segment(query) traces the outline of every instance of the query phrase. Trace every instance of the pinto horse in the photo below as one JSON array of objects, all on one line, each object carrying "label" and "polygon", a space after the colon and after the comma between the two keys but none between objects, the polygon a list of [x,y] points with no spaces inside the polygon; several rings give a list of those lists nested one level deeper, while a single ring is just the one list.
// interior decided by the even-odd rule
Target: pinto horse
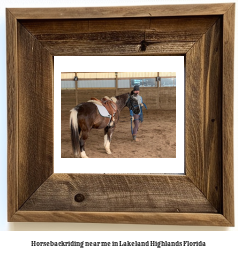
[{"label": "pinto horse", "polygon": [[[113,132],[118,121],[121,110],[126,106],[130,109],[136,114],[138,114],[138,102],[133,96],[128,93],[114,97],[116,102],[117,110],[114,116],[113,125],[110,121],[110,118],[104,117],[99,114],[97,107],[93,102],[85,102],[80,104],[76,106],[71,110],[70,117],[71,138],[73,151],[75,156],[79,158],[79,147],[80,151],[81,158],[88,158],[85,151],[85,143],[88,137],[89,133],[92,128],[96,129],[100,129],[104,128],[104,146],[107,154],[111,154],[110,145],[112,137]],[[81,132],[81,137],[79,136]]]}]

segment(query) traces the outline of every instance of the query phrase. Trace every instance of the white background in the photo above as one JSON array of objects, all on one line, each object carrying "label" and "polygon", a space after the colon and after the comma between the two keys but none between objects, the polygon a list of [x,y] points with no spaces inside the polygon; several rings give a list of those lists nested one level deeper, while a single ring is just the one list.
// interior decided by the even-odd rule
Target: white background
[{"label": "white background", "polygon": [[[124,158],[93,158],[85,160],[80,160],[76,158],[61,158],[61,127],[61,112],[55,112],[54,119],[54,169],[54,173],[184,173],[184,56],[143,56],[143,62],[148,63],[145,65],[141,65],[141,57],[135,56],[92,56],[90,57],[54,57],[54,109],[61,109],[61,72],[130,72],[176,72],[176,158],[138,158],[134,159]],[[105,162],[115,166],[105,168]],[[116,145],[112,138],[111,148]],[[101,138],[101,144],[103,148],[103,135]],[[90,158],[90,154],[87,153],[87,144],[86,146],[86,153]],[[129,120],[129,110],[128,112],[128,122]],[[134,166],[136,162],[136,167]]]},{"label": "white background", "polygon": [[[184,248],[153,250],[157,252],[168,253],[174,250],[177,253],[199,253],[203,252],[208,253],[222,253],[226,251],[233,253],[237,252],[238,227],[231,228],[217,227],[162,226],[152,225],[97,224],[87,223],[84,224],[78,223],[7,223],[7,200],[6,196],[7,190],[7,152],[7,127],[6,120],[7,116],[6,109],[6,54],[5,29],[6,25],[5,20],[5,7],[71,7],[94,6],[112,6],[170,4],[212,3],[237,2],[228,0],[216,1],[204,1],[189,0],[183,1],[161,0],[147,1],[143,0],[139,1],[128,0],[114,1],[109,1],[103,0],[99,1],[81,0],[83,1],[69,0],[59,0],[55,1],[43,0],[29,1],[31,0],[1,0],[0,7],[0,41],[1,45],[0,50],[0,92],[0,136],[0,196],[0,229],[3,231],[37,231],[39,232],[0,232],[0,243],[2,249],[9,248],[3,253],[20,252],[27,252],[42,253],[42,251],[52,254],[52,249],[31,249],[29,241],[34,240],[38,241],[43,240],[72,240],[89,239],[94,240],[98,237],[105,239],[116,239],[115,241],[122,239],[131,240],[137,240],[134,238],[144,236],[151,239],[161,239],[171,241],[175,239],[192,240],[202,240],[207,242],[207,247],[204,249],[186,249]],[[234,136],[234,151],[236,155],[238,150],[237,133],[238,108],[237,103],[237,73],[235,73],[235,96],[234,105],[235,109]],[[235,195],[236,201],[235,206],[236,210],[236,219],[238,209],[237,204],[237,187],[238,181],[237,176],[238,160],[238,156],[234,156],[235,168]],[[79,253],[80,249],[66,249],[57,249],[57,252],[70,251]],[[236,42],[235,55],[235,68],[237,71],[237,44]],[[40,231],[50,231],[48,230],[67,231],[71,230],[72,232],[41,232]],[[88,249],[92,252],[93,250],[97,251],[101,250],[105,253],[105,249]],[[106,232],[81,232],[79,231],[104,231]],[[238,23],[236,19],[236,39],[237,35]],[[113,252],[121,252],[122,248]],[[131,233],[126,231],[140,231]],[[111,252],[110,247],[106,250]],[[238,13],[237,8],[236,4],[236,13]],[[142,231],[151,231],[149,232],[140,232]],[[161,232],[163,231],[172,231],[170,232]],[[105,231],[114,231],[116,232],[108,232]]]}]

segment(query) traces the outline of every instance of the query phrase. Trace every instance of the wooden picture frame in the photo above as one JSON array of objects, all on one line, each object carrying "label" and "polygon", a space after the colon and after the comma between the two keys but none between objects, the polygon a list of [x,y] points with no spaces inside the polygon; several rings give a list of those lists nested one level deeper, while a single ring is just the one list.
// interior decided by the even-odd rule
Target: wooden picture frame
[{"label": "wooden picture frame", "polygon": [[[233,90],[234,56],[234,29],[235,3],[228,4],[174,5],[127,7],[77,8],[14,8],[6,9],[7,36],[8,146],[8,222],[84,222],[180,225],[234,226],[233,144]],[[185,140],[185,175],[177,175],[59,174],[54,174],[53,157],[53,118],[54,114],[53,101],[53,76],[54,56],[61,55],[156,55],[184,55],[186,59]]]}]

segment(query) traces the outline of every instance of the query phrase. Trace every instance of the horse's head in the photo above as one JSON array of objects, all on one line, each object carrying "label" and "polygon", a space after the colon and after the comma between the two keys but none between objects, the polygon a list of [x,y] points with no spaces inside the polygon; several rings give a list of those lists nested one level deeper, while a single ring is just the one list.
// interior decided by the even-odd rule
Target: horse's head
[{"label": "horse's head", "polygon": [[140,113],[140,109],[138,101],[137,96],[133,95],[127,95],[129,96],[127,102],[126,101],[126,105],[134,114],[138,114]]}]

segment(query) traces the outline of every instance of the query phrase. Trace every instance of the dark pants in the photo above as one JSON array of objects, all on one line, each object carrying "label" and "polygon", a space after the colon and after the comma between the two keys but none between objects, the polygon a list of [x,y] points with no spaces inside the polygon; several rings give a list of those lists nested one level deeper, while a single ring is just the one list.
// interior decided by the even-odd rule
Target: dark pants
[{"label": "dark pants", "polygon": [[139,115],[134,114],[134,122],[133,135],[136,135],[139,127]]}]

